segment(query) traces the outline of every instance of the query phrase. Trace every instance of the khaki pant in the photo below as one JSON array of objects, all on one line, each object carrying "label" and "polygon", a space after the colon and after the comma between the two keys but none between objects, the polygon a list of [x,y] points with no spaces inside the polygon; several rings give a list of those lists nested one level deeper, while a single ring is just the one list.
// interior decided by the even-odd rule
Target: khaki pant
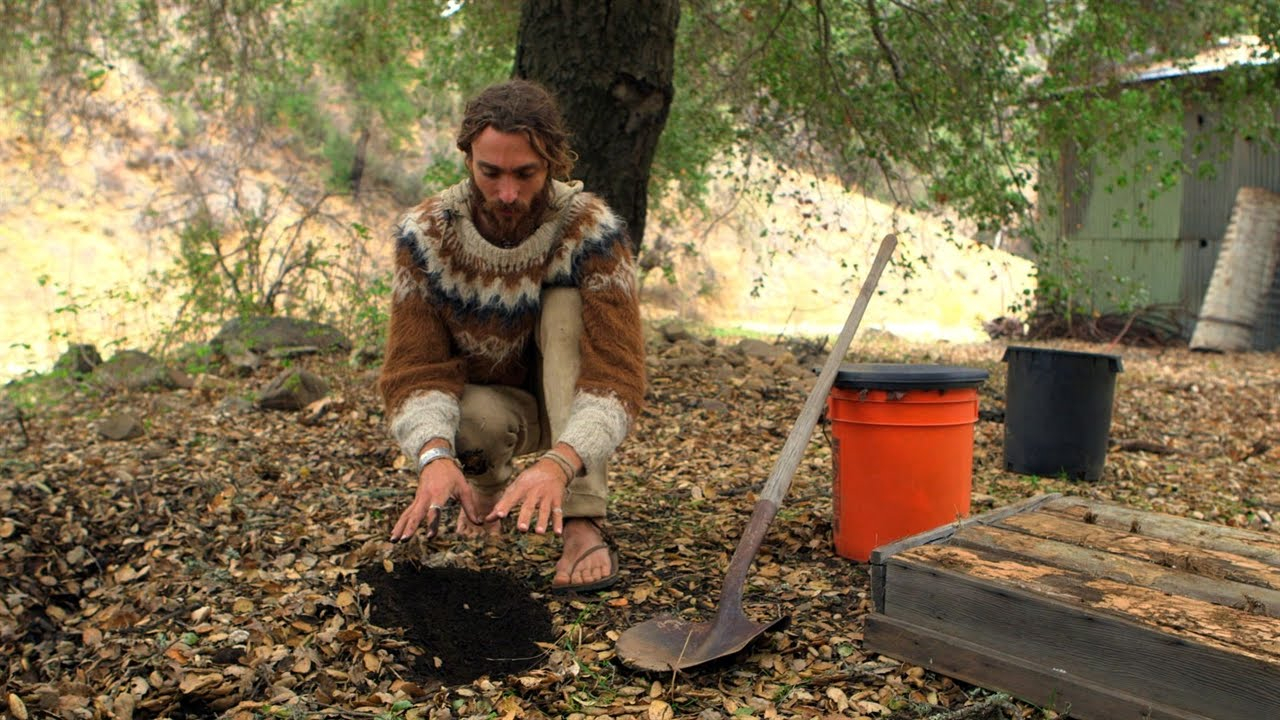
[{"label": "khaki pant", "polygon": [[[500,493],[515,476],[514,458],[549,449],[566,425],[580,367],[579,340],[583,330],[580,293],[574,288],[552,288],[543,291],[536,343],[539,356],[535,374],[537,395],[523,389],[507,386],[466,385],[461,399],[461,423],[456,439],[457,452],[465,467],[468,480],[477,492],[491,496]],[[569,485],[563,505],[565,517],[605,517],[607,508],[607,466],[589,468]]]}]

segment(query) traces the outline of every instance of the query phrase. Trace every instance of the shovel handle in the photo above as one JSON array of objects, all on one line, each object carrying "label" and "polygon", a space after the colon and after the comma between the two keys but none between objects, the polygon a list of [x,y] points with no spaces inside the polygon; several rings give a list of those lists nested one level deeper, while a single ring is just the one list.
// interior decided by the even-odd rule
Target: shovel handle
[{"label": "shovel handle", "polygon": [[881,275],[897,245],[896,235],[891,233],[884,237],[852,310],[825,363],[812,390],[791,431],[760,497],[778,507],[788,491],[794,474],[825,404],[839,367],[842,363]]}]

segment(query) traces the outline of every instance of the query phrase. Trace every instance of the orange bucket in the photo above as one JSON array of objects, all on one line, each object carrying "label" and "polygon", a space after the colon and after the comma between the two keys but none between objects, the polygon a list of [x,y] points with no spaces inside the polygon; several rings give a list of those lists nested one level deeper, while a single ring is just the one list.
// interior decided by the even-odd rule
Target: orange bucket
[{"label": "orange bucket", "polygon": [[978,417],[978,388],[989,376],[985,370],[953,366],[882,364],[848,364],[841,366],[828,399],[828,416],[831,421],[835,474],[833,492],[833,536],[837,555],[861,562],[869,560],[872,550],[881,545],[953,522],[969,514],[973,456],[973,427]]}]

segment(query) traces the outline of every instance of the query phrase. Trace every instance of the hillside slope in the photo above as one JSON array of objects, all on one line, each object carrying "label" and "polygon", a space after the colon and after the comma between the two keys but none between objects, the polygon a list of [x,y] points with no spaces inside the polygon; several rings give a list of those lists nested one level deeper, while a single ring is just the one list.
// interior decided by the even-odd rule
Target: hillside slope
[{"label": "hillside slope", "polygon": [[[0,166],[7,177],[25,179],[0,188],[0,379],[47,369],[70,341],[96,343],[105,355],[115,347],[148,347],[181,310],[177,289],[160,275],[170,267],[177,239],[198,201],[230,227],[261,202],[274,212],[266,239],[284,239],[323,185],[323,168],[293,156],[284,144],[259,140],[250,148],[229,132],[166,107],[146,85],[117,70],[91,100],[89,111],[101,124],[91,132],[77,123],[56,124],[35,141],[11,120],[0,120]],[[645,242],[658,249],[667,248],[672,265],[670,280],[654,269],[644,277],[646,312],[653,318],[677,317],[763,333],[826,334],[839,329],[880,235],[892,229],[900,233],[902,267],[891,268],[880,285],[885,295],[871,305],[862,327],[884,329],[909,339],[967,341],[984,340],[979,323],[1002,314],[1031,281],[1028,261],[968,241],[948,242],[941,222],[902,212],[818,178],[791,174],[765,178],[776,186],[770,202],[755,192],[735,191],[727,180],[713,187],[706,216],[659,208]],[[383,242],[402,205],[375,191],[364,193],[358,202],[343,196],[328,196],[321,207],[325,221],[308,226],[308,236],[345,264],[359,257],[358,272],[379,272],[390,258]],[[355,248],[348,230],[355,222],[370,229]],[[407,157],[406,166],[426,159]]]}]

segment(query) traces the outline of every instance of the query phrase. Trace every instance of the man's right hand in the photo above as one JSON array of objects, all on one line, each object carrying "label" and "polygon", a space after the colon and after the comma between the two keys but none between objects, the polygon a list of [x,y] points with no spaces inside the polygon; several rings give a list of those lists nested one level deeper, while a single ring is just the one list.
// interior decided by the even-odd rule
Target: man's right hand
[{"label": "man's right hand", "polygon": [[394,542],[407,540],[425,520],[428,540],[438,533],[442,510],[453,499],[459,500],[462,510],[472,522],[479,523],[483,518],[477,518],[472,490],[461,469],[453,462],[441,459],[430,463],[424,467],[420,474],[417,491],[411,505],[401,514],[389,538]]}]

